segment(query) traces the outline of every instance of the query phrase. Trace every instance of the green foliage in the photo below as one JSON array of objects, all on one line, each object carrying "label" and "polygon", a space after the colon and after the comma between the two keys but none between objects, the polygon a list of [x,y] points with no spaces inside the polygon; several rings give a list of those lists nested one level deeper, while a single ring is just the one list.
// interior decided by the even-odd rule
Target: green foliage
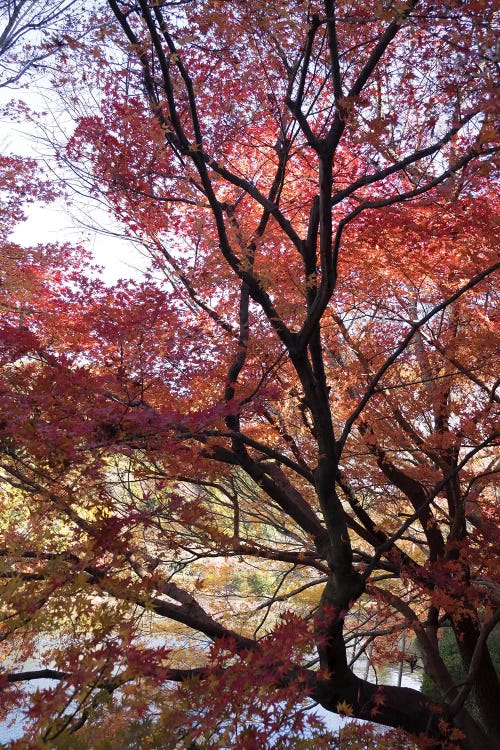
[{"label": "green foliage", "polygon": [[256,572],[250,574],[247,579],[247,583],[250,590],[254,593],[258,595],[262,595],[269,591],[270,585],[269,577],[261,573]]},{"label": "green foliage", "polygon": [[[447,628],[444,632],[439,644],[440,655],[449,671],[452,679],[455,684],[461,683],[465,678],[465,674],[456,639],[452,628]],[[500,673],[500,629],[496,628],[490,635],[487,642],[488,649],[497,673]],[[441,700],[441,694],[437,686],[428,674],[424,672],[422,684],[422,692],[429,697],[437,701]],[[480,721],[479,709],[472,693],[467,700],[466,705],[476,720]]]}]

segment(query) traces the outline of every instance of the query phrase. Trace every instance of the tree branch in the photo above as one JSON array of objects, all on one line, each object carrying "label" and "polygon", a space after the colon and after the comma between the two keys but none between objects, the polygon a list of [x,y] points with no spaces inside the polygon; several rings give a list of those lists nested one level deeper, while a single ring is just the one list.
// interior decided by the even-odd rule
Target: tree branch
[{"label": "tree branch", "polygon": [[376,392],[376,388],[382,377],[403,352],[404,352],[415,335],[428,321],[438,313],[445,309],[458,299],[464,294],[500,268],[500,262],[497,262],[475,276],[468,282],[461,287],[453,294],[441,303],[432,308],[426,315],[412,325],[409,331],[400,344],[377,371],[370,383],[364,395],[358,405],[347,419],[341,436],[339,440],[339,447],[341,451],[353,425],[364,409],[367,404]]}]

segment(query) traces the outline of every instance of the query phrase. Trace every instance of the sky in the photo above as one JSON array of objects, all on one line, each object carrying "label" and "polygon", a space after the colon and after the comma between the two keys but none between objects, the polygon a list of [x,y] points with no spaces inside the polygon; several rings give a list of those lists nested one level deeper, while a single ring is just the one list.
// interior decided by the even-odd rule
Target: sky
[{"label": "sky", "polygon": [[[68,242],[74,244],[81,244],[91,251],[98,266],[102,267],[102,278],[110,285],[121,278],[136,278],[146,266],[145,259],[130,241],[105,233],[106,228],[119,232],[119,227],[113,225],[113,220],[103,209],[99,209],[91,200],[85,202],[80,195],[72,204],[70,195],[70,205],[60,199],[49,205],[35,205],[27,207],[27,221],[17,226],[11,237],[13,241],[26,246],[42,242]],[[0,88],[0,152],[5,155],[9,154],[30,157],[42,162],[47,161],[41,146],[37,141],[35,129],[28,124],[17,123],[1,110],[11,100],[20,97],[32,110],[43,109],[43,101],[35,88],[19,90]]]}]

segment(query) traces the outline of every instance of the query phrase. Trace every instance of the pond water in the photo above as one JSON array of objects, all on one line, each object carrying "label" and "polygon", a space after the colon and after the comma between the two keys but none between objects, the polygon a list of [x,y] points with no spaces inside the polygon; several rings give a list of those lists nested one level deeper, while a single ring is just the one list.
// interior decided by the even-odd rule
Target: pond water
[{"label": "pond water", "polygon": [[[0,723],[0,748],[8,748],[10,741],[22,737],[24,717],[20,711],[16,715],[12,715],[12,721],[8,725]],[[378,670],[376,677],[369,669],[368,680],[387,685],[398,685],[400,674],[399,666],[388,666]],[[314,710],[319,717],[323,718],[328,729],[333,730],[341,729],[347,722],[354,720],[343,718],[326,710],[318,705]],[[420,670],[416,669],[412,672],[405,663],[401,676],[401,686],[420,689],[422,677]],[[366,678],[367,666],[366,657],[361,657],[356,663],[354,670],[359,677]],[[44,679],[35,681],[29,684],[29,689],[33,691],[45,688],[52,684],[51,680]],[[24,664],[24,669],[37,669],[41,666],[32,660]]]}]

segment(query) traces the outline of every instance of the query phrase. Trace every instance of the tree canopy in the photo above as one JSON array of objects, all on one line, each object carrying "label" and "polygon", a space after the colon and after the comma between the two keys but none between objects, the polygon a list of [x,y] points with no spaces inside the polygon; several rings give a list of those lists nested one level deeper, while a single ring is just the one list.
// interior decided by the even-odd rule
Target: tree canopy
[{"label": "tree canopy", "polygon": [[[34,160],[7,155],[0,158],[1,219],[0,327],[0,680],[2,721],[25,712],[25,734],[11,748],[333,748],[340,742],[310,710],[312,706],[395,728],[400,734],[376,734],[376,747],[495,748],[500,739],[499,684],[487,642],[500,617],[497,562],[498,393],[498,49],[494,35],[499,13],[494,0],[285,2],[107,0],[93,6],[66,2],[44,83],[56,127],[43,127],[54,156],[45,175]],[[22,247],[11,239],[26,202],[50,200],[73,190],[102,208],[149,260],[146,271],[112,286],[104,284],[85,249],[63,243]],[[372,665],[400,659],[401,633],[413,633],[426,672],[440,691],[436,701],[411,688],[389,686],[355,672],[356,661],[372,645]],[[437,647],[444,628],[453,629],[465,679],[456,685]],[[365,747],[371,730],[358,725],[351,741]],[[465,706],[473,693],[479,721]]]}]

